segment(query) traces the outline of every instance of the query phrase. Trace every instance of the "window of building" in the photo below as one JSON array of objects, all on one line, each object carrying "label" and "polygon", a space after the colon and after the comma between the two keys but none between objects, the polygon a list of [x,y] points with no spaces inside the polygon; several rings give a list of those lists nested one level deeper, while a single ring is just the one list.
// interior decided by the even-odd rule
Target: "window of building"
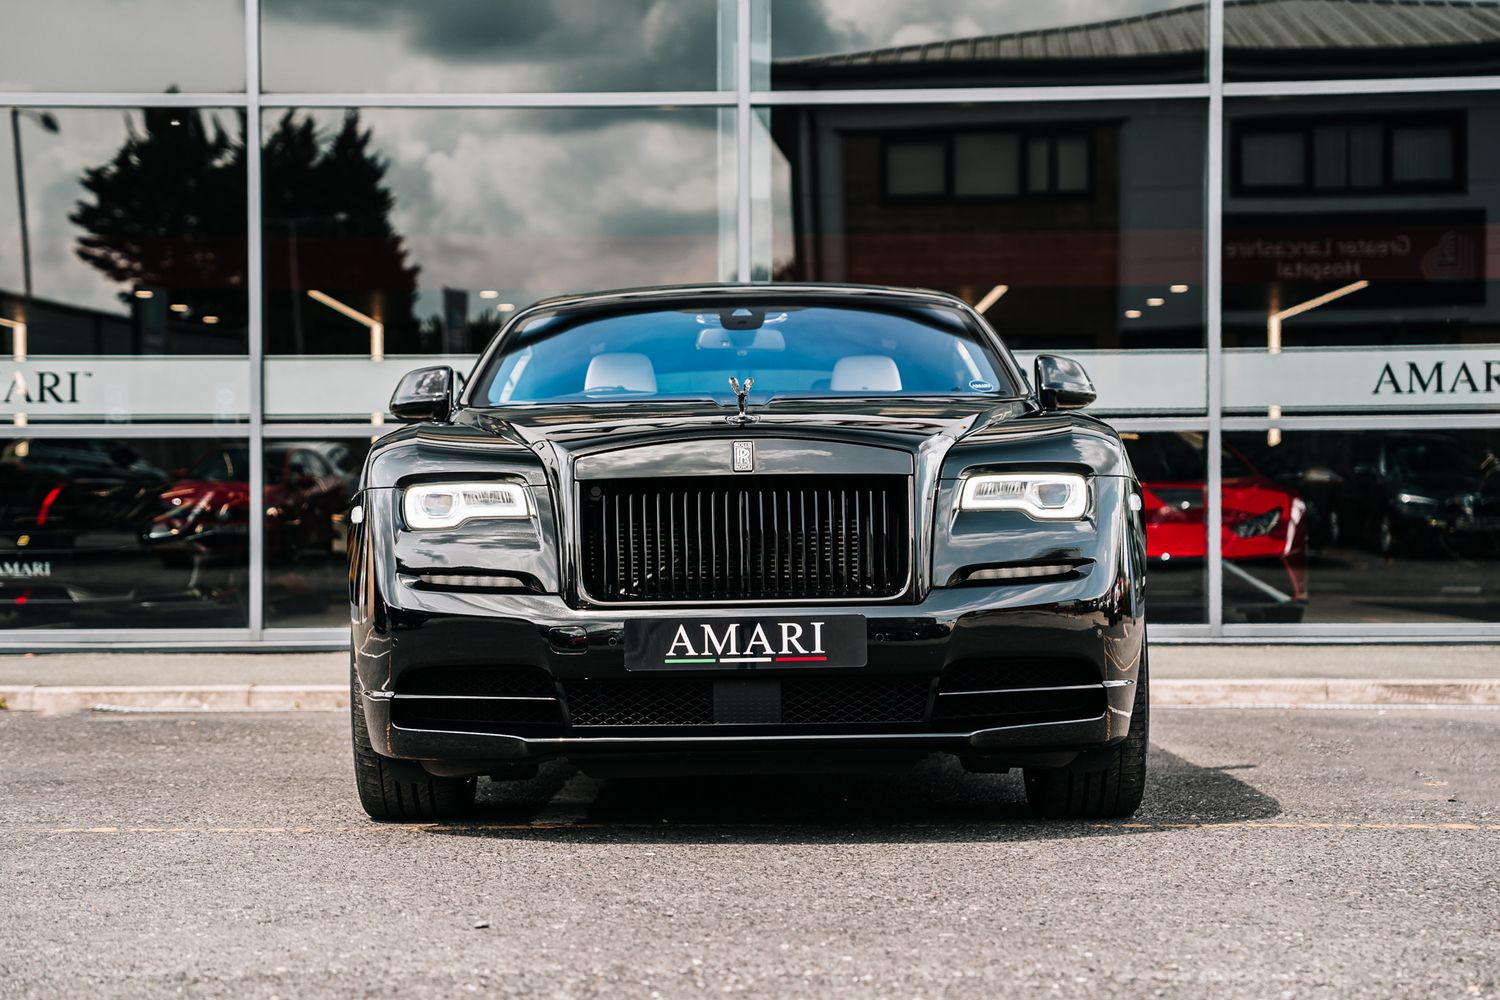
[{"label": "window of building", "polygon": [[1089,141],[1087,134],[1033,133],[1014,131],[958,131],[950,133],[887,137],[884,144],[884,194],[888,199],[911,198],[999,199],[1027,195],[1083,195],[1090,192]]},{"label": "window of building", "polygon": [[1464,118],[1460,114],[1419,119],[1301,119],[1243,122],[1235,135],[1234,185],[1237,195],[1324,196],[1331,194],[1383,194],[1463,191],[1464,181],[1460,166],[1464,135]]}]

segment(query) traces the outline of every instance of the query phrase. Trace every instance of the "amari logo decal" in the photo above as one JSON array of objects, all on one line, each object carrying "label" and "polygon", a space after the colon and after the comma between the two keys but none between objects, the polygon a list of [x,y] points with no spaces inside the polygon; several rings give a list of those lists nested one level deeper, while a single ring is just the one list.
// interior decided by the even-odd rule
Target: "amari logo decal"
[{"label": "amari logo decal", "polygon": [[626,621],[624,629],[626,669],[630,670],[746,670],[807,667],[824,668],[864,666],[867,653],[867,620],[861,615],[829,614],[815,616],[757,617],[724,616],[687,619],[670,618]]},{"label": "amari logo decal", "polygon": [[774,622],[779,637],[775,646],[763,624],[756,623],[747,635],[742,638],[739,623],[729,623],[716,628],[714,623],[703,623],[697,646],[686,625],[679,625],[667,650],[666,663],[706,663],[729,662],[761,663],[778,662],[827,662],[822,638],[826,621],[808,622],[812,632],[811,639],[804,637],[805,625],[795,622]]},{"label": "amari logo decal", "polygon": [[26,579],[44,577],[50,577],[52,573],[51,561],[0,561],[0,577],[7,578],[19,578]]}]

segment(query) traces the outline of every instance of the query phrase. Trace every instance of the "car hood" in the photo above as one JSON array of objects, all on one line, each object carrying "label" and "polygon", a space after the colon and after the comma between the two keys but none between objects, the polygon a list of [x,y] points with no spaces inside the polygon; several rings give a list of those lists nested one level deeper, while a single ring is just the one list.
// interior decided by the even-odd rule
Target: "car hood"
[{"label": "car hood", "polygon": [[759,434],[775,433],[795,436],[806,434],[864,440],[886,439],[912,446],[940,434],[956,440],[981,433],[1022,417],[1026,412],[1025,401],[980,399],[865,399],[784,400],[749,408],[753,422],[744,426],[730,421],[736,410],[709,400],[698,400],[511,406],[501,408],[464,410],[455,419],[455,429],[503,439],[531,448],[548,441],[564,446],[609,441],[640,442],[698,432],[731,433],[742,426]]}]

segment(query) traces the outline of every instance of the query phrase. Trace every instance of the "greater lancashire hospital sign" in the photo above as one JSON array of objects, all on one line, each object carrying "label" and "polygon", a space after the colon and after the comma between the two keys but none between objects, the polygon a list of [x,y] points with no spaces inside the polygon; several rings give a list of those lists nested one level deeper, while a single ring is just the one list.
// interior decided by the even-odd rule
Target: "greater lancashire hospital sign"
[{"label": "greater lancashire hospital sign", "polygon": [[[1411,347],[1289,348],[1277,353],[1251,348],[1225,350],[1223,358],[1224,405],[1227,411],[1262,412],[1277,406],[1281,413],[1464,409],[1500,409],[1500,345],[1461,347]],[[35,357],[23,362],[0,362],[0,420],[141,422],[204,419],[233,422],[246,420],[250,412],[248,366],[242,358],[123,358]],[[385,419],[390,392],[405,371],[433,364],[449,364],[465,375],[475,362],[473,356],[389,356],[379,361],[356,358],[273,358],[265,361],[265,412],[267,419],[312,421]],[[1088,371],[1100,395],[1094,409],[1101,414],[1203,412],[1207,371],[1204,351],[1072,351]],[[1017,356],[1029,371],[1032,354]]]}]

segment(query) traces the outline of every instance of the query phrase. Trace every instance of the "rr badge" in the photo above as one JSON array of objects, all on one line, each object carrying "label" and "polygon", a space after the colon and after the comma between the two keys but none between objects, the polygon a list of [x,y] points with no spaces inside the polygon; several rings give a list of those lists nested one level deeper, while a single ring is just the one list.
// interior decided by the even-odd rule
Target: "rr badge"
[{"label": "rr badge", "polygon": [[754,468],[754,458],[753,441],[734,441],[732,451],[732,466],[734,472],[752,472]]}]

